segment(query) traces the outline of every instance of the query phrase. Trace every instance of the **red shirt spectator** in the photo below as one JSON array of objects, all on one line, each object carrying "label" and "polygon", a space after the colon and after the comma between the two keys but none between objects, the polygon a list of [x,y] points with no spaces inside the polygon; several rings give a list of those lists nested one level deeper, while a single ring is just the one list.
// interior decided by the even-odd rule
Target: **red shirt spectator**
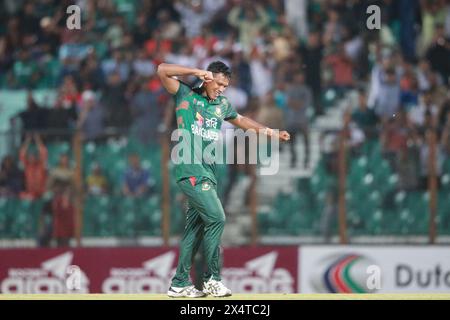
[{"label": "red shirt spectator", "polygon": [[68,193],[62,193],[54,197],[52,201],[53,225],[53,236],[57,241],[58,245],[68,245],[70,238],[74,238],[75,214],[75,207]]},{"label": "red shirt spectator", "polygon": [[46,148],[39,137],[36,134],[34,138],[38,148],[38,154],[27,154],[27,150],[30,142],[30,137],[27,137],[25,143],[20,149],[19,156],[20,160],[23,165],[24,169],[25,181],[25,191],[21,196],[28,197],[35,199],[40,197],[46,192],[46,186],[47,172],[46,170],[48,154]]},{"label": "red shirt spectator", "polygon": [[339,52],[330,55],[326,57],[324,62],[331,67],[334,75],[333,79],[333,84],[337,86],[353,86],[353,65],[351,60],[346,55],[342,47]]}]

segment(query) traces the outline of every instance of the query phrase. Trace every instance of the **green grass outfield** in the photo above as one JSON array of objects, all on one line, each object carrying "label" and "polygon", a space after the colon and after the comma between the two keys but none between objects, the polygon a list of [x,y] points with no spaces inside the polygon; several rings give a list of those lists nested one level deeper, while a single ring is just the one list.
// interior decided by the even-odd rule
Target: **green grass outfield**
[{"label": "green grass outfield", "polygon": [[[450,294],[234,294],[233,296],[224,298],[216,298],[210,297],[193,299],[196,300],[284,300],[450,300]],[[176,299],[167,297],[165,294],[0,294],[0,300],[189,300],[185,298]]]}]

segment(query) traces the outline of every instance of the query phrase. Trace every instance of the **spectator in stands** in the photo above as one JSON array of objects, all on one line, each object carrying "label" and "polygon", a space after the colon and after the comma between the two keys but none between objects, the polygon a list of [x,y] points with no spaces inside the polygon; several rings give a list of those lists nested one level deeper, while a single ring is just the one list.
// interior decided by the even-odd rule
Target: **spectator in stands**
[{"label": "spectator in stands", "polygon": [[343,24],[342,24],[340,16],[339,11],[336,7],[331,7],[326,11],[327,16],[327,20],[325,24],[323,38],[324,45],[327,46],[331,45],[333,43],[337,43],[341,42],[343,38],[344,28]]},{"label": "spectator in stands", "polygon": [[252,80],[252,95],[261,99],[273,88],[273,72],[274,64],[269,54],[261,49],[256,48],[251,52],[250,68]]},{"label": "spectator in stands", "polygon": [[110,48],[115,49],[119,48],[123,46],[125,30],[126,30],[126,23],[124,17],[117,14],[116,16],[111,18],[106,31],[103,36],[103,40],[107,42]]},{"label": "spectator in stands", "polygon": [[132,65],[132,69],[135,74],[140,77],[145,77],[147,78],[155,74],[156,68],[154,64],[151,60],[147,55],[145,49],[140,49],[137,53],[136,57],[133,62]]},{"label": "spectator in stands", "polygon": [[339,43],[324,59],[324,65],[329,67],[332,73],[331,82],[330,80],[329,86],[337,90],[339,94],[345,92],[345,90],[353,87],[353,64],[351,60],[347,55],[345,51],[344,43]]},{"label": "spectator in stands", "polygon": [[121,79],[119,72],[114,71],[108,76],[108,80],[107,85],[104,89],[101,101],[101,104],[104,106],[106,115],[106,125],[116,128],[126,128],[130,123],[130,114],[128,104],[125,95],[125,86]]},{"label": "spectator in stands", "polygon": [[367,103],[367,95],[365,89],[359,89],[358,94],[358,102],[356,110],[353,111],[352,116],[352,120],[359,128],[363,130],[365,135],[368,139],[377,137],[377,129],[376,127],[378,123],[378,118],[373,109],[369,109]]},{"label": "spectator in stands", "polygon": [[24,34],[27,35],[31,35],[35,34],[38,29],[39,31],[39,19],[36,14],[36,10],[35,3],[32,1],[27,1],[24,5],[22,10],[19,13],[20,24]]},{"label": "spectator in stands", "polygon": [[84,38],[85,34],[83,31],[74,30],[70,30],[64,27],[61,36],[61,40],[62,44],[59,49],[58,57],[62,65],[61,73],[63,76],[77,72],[80,64],[87,56],[92,49],[92,46],[86,43]]},{"label": "spectator in stands", "polygon": [[168,62],[176,64],[187,65],[198,65],[198,57],[194,55],[192,43],[187,41],[182,41],[179,46],[174,47],[173,53],[166,54],[166,58]]},{"label": "spectator in stands", "polygon": [[52,200],[47,200],[42,207],[39,217],[37,231],[37,243],[39,247],[50,247],[51,243],[53,231],[52,203]]},{"label": "spectator in stands", "polygon": [[[273,128],[281,128],[285,127],[285,117],[282,110],[277,107],[274,96],[274,91],[272,90],[267,93],[265,98],[262,103],[261,106],[257,112],[257,121],[261,123],[265,123],[268,127]],[[291,134],[291,140],[292,138],[292,132]]]},{"label": "spectator in stands", "polygon": [[169,10],[163,9],[157,12],[157,25],[158,23],[157,29],[158,33],[162,40],[174,40],[179,37],[182,31],[182,28],[179,22],[175,20]]},{"label": "spectator in stands", "polygon": [[19,113],[18,116],[22,123],[22,128],[24,132],[32,132],[39,131],[46,128],[47,120],[47,110],[41,107],[36,103],[34,99],[31,91],[28,91],[27,96],[27,109]]},{"label": "spectator in stands", "polygon": [[85,87],[88,87],[93,90],[100,90],[105,84],[105,76],[101,67],[99,64],[99,61],[95,53],[90,54],[81,62],[79,75],[81,83],[83,83]]},{"label": "spectator in stands", "polygon": [[119,49],[115,49],[112,54],[112,57],[102,62],[101,68],[106,77],[109,78],[113,74],[118,73],[121,82],[127,81],[130,74],[131,70],[130,66],[128,62],[125,58],[125,55],[123,51]]},{"label": "spectator in stands", "polygon": [[440,23],[436,25],[433,41],[431,45],[428,49],[426,53],[426,57],[430,62],[432,69],[440,74],[445,84],[447,85],[449,84],[450,70],[450,41],[446,38],[444,26]]},{"label": "spectator in stands", "polygon": [[143,43],[148,40],[151,36],[151,33],[149,25],[149,19],[147,11],[140,11],[137,16],[136,23],[133,27],[132,33],[133,35],[134,43]]},{"label": "spectator in stands", "polygon": [[155,83],[157,86],[152,85],[154,81],[148,82],[145,81],[141,83],[139,91],[135,94],[131,100],[130,107],[133,119],[132,121],[131,130],[142,143],[154,142],[158,142],[158,127],[161,123],[163,119],[164,109],[163,103],[164,101],[165,92],[160,85],[159,81]]},{"label": "spectator in stands", "polygon": [[94,163],[92,166],[92,170],[91,172],[86,179],[87,191],[89,194],[94,195],[103,195],[108,193],[108,181],[106,177],[102,172],[102,168],[99,163]]},{"label": "spectator in stands", "polygon": [[338,215],[338,184],[339,162],[335,160],[339,158],[339,134],[335,132],[328,132],[326,131],[321,133],[320,142],[320,147],[324,162],[324,168],[327,176],[330,177],[330,182],[327,189],[326,187],[325,205],[321,213],[319,225],[321,235],[323,236],[325,242],[327,243],[331,240],[332,232],[332,226],[335,225]]},{"label": "spectator in stands", "polygon": [[381,133],[380,137],[382,148],[382,155],[388,160],[390,165],[396,172],[400,172],[401,167],[408,160],[414,161],[413,156],[408,158],[409,152],[409,144],[414,145],[417,141],[417,132],[413,125],[408,119],[406,111],[400,110],[396,115],[396,116],[388,120]]},{"label": "spectator in stands", "polygon": [[78,115],[77,114],[77,104],[66,99],[65,100],[60,96],[58,96],[54,108],[47,111],[47,128],[51,130],[46,137],[46,141],[63,140],[68,141],[71,137],[72,134],[71,131],[75,126]]},{"label": "spectator in stands", "polygon": [[401,108],[408,111],[412,108],[416,107],[419,103],[419,91],[418,82],[416,77],[412,69],[412,66],[408,64],[408,70],[405,70],[400,82],[401,91],[401,95],[400,100]]},{"label": "spectator in stands", "polygon": [[230,81],[229,87],[227,88],[226,95],[228,99],[231,104],[238,112],[246,108],[247,107],[248,99],[248,95],[246,91],[237,85],[240,81],[240,80],[239,76],[233,76],[233,77]]},{"label": "spectator in stands", "polygon": [[122,189],[123,195],[131,197],[138,197],[142,196],[147,195],[152,192],[152,190],[154,183],[151,171],[145,169],[141,167],[140,159],[137,154],[131,154],[128,159],[129,161],[129,165],[126,169],[123,176]]},{"label": "spectator in stands", "polygon": [[399,73],[392,64],[388,56],[383,59],[389,59],[383,61],[383,65],[374,67],[372,74],[371,86],[369,98],[369,106],[374,108],[377,115],[381,120],[383,124],[392,117],[399,111],[400,105],[400,77]]},{"label": "spectator in stands", "polygon": [[233,55],[232,62],[232,68],[236,78],[236,86],[240,88],[246,92],[247,96],[250,96],[252,91],[252,78],[250,66],[248,62],[245,58],[242,50],[240,49],[235,50]]},{"label": "spectator in stands", "polygon": [[444,101],[445,102],[441,104],[440,107],[437,119],[438,130],[441,132],[442,132],[443,128],[449,124],[448,122],[449,118],[448,117],[450,110],[450,96],[448,99]]},{"label": "spectator in stands", "polygon": [[316,30],[312,30],[308,36],[308,40],[306,45],[300,46],[300,52],[305,70],[306,82],[313,92],[314,108],[316,116],[323,114],[322,106],[321,101],[322,99],[321,66],[323,55],[323,47],[320,32]]},{"label": "spectator in stands", "polygon": [[438,177],[442,175],[443,171],[443,164],[445,156],[445,149],[443,149],[444,145],[439,144],[439,139],[436,146],[435,161],[433,165],[430,156],[430,145],[429,143],[430,139],[429,135],[434,131],[435,132],[435,127],[433,121],[433,117],[429,112],[426,116],[426,122],[428,128],[419,133],[420,138],[418,139],[419,151],[420,166],[418,171],[420,182],[418,187],[422,190],[428,190],[428,184],[430,172],[430,165],[435,166],[435,172]]},{"label": "spectator in stands", "polygon": [[28,134],[19,152],[19,158],[24,168],[25,180],[25,190],[21,195],[21,197],[31,199],[39,198],[45,193],[46,189],[47,169],[46,171],[47,161],[47,150],[39,135],[35,134],[33,136],[34,141],[37,146],[37,154],[29,151],[29,147],[31,140],[31,135]]},{"label": "spectator in stands", "polygon": [[54,194],[58,194],[64,191],[69,192],[75,189],[75,183],[74,179],[75,175],[74,169],[70,167],[70,157],[66,154],[61,154],[59,157],[59,161],[58,165],[50,170],[49,176],[47,184],[47,189]]},{"label": "spectator in stands", "polygon": [[43,17],[40,22],[41,31],[38,36],[37,45],[39,45],[40,49],[43,53],[48,55],[52,57],[52,58],[57,57],[58,49],[60,45],[60,35],[57,27],[50,17]]},{"label": "spectator in stands", "polygon": [[103,107],[98,103],[96,96],[94,92],[90,90],[85,90],[82,95],[82,99],[80,115],[78,119],[77,127],[80,129],[83,135],[83,139],[88,141],[91,140],[95,140],[101,137],[104,132],[104,120],[105,116]]},{"label": "spectator in stands", "polygon": [[53,239],[55,239],[57,247],[62,247],[69,246],[70,240],[74,237],[75,233],[75,213],[74,194],[73,190],[67,187],[62,186],[61,192],[55,195],[52,200],[51,204],[52,208],[52,214],[53,222],[52,227]]},{"label": "spectator in stands", "polygon": [[16,50],[20,48],[22,41],[23,36],[21,31],[19,18],[16,16],[9,16],[7,23],[5,23],[6,26],[4,34],[0,36],[0,69],[2,72],[9,71],[15,63],[16,54]]},{"label": "spectator in stands", "polygon": [[429,88],[430,92],[432,101],[439,107],[442,106],[447,99],[450,95],[448,93],[449,91],[448,86],[444,85],[441,76],[436,72],[432,72],[428,75],[428,79],[430,86]]},{"label": "spectator in stands", "polygon": [[30,56],[30,52],[25,49],[19,50],[18,60],[14,62],[12,73],[10,73],[8,81],[12,89],[18,89],[35,88],[38,82],[40,75],[39,68],[37,64]]},{"label": "spectator in stands", "polygon": [[186,35],[190,38],[197,36],[201,33],[202,26],[208,22],[211,17],[209,12],[203,10],[201,1],[196,1],[185,3],[185,1],[176,0],[174,6],[176,10],[177,10],[181,17],[181,23],[184,28]]},{"label": "spectator in stands", "polygon": [[434,104],[430,89],[421,95],[419,105],[409,111],[409,118],[413,125],[420,129],[424,127],[426,123],[425,118],[426,114],[429,113],[437,120],[439,110],[438,106]]},{"label": "spectator in stands", "polygon": [[442,132],[441,135],[440,141],[445,159],[450,159],[450,108],[446,113],[445,120],[446,118],[444,125],[442,126],[440,131]]},{"label": "spectator in stands", "polygon": [[13,157],[8,155],[3,158],[0,169],[0,197],[14,197],[19,195],[23,191],[24,185],[24,176],[22,171],[18,168],[16,163]]},{"label": "spectator in stands", "polygon": [[250,53],[255,40],[260,34],[262,30],[269,22],[269,17],[263,7],[258,3],[246,0],[240,4],[233,7],[228,16],[228,21],[230,25],[238,29],[240,43],[243,47],[244,52]]},{"label": "spectator in stands", "polygon": [[360,148],[363,144],[365,142],[366,138],[363,131],[352,121],[352,115],[350,110],[345,110],[343,117],[343,126],[342,133],[345,137],[349,148],[352,155],[358,155],[360,152]]},{"label": "spectator in stands", "polygon": [[74,235],[75,203],[74,204],[75,192],[75,174],[74,169],[70,167],[70,160],[68,154],[61,154],[60,156],[58,165],[50,171],[47,185],[47,189],[52,192],[53,196],[51,201],[53,222],[53,237],[56,241],[57,246],[68,246],[71,239]]},{"label": "spectator in stands", "polygon": [[309,163],[310,144],[309,141],[308,109],[313,106],[313,96],[310,88],[305,83],[305,77],[303,73],[296,73],[294,76],[293,81],[289,86],[286,93],[287,97],[287,107],[285,111],[285,122],[287,129],[291,134],[291,139],[289,143],[291,151],[291,167],[295,167],[297,162],[296,137],[299,133],[302,135],[304,143],[304,154],[305,154],[303,166],[308,169]]}]

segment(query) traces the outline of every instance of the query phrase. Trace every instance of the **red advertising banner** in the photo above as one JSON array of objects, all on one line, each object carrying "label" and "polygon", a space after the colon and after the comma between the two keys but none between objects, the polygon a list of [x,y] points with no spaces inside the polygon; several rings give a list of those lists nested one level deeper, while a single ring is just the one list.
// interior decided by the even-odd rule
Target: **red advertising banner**
[{"label": "red advertising banner", "polygon": [[[166,293],[176,267],[178,249],[170,248],[155,248],[101,248],[35,249],[0,249],[0,293],[154,293]],[[236,293],[288,293],[295,292],[298,287],[298,247],[243,247],[224,249],[222,274],[224,283]]]}]

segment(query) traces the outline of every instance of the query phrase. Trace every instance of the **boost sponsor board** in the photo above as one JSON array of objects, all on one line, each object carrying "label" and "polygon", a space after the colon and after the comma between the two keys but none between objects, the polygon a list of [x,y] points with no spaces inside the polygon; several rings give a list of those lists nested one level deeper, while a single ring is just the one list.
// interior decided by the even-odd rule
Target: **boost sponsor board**
[{"label": "boost sponsor board", "polygon": [[[154,248],[150,249],[144,248],[90,248],[74,249],[69,248],[65,249],[8,249],[0,250],[0,293],[7,293],[141,293],[165,292],[169,280],[174,271],[176,250]],[[79,288],[74,288],[70,283],[76,279],[80,284]],[[78,274],[72,272],[74,265],[79,270]]]},{"label": "boost sponsor board", "polygon": [[[140,293],[166,293],[171,279],[175,272],[178,250],[173,248],[69,248],[65,249],[6,249],[0,250],[0,293]],[[292,292],[297,289],[297,251],[296,247],[288,248],[266,247],[252,248],[245,247],[225,249],[223,253],[224,265],[222,271],[223,280],[235,293]]]},{"label": "boost sponsor board", "polygon": [[303,293],[446,293],[450,292],[450,247],[432,246],[400,246],[388,247],[354,246],[304,246],[299,249],[299,284],[298,291]]},{"label": "boost sponsor board", "polygon": [[255,247],[253,248],[232,248],[224,250],[224,267],[222,271],[223,282],[235,293],[292,293],[296,292],[298,285],[297,271],[298,267],[297,247]]}]

